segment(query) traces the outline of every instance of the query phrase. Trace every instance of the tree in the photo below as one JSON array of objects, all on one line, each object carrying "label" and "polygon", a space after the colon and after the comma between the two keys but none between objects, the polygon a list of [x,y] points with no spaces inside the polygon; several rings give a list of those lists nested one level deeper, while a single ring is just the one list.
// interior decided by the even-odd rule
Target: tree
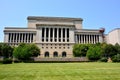
[{"label": "tree", "polygon": [[39,55],[40,51],[40,49],[34,44],[29,44],[21,43],[19,46],[14,49],[13,54],[14,57],[20,60],[29,60],[31,56],[32,57],[35,57]]},{"label": "tree", "polygon": [[116,54],[118,55],[114,55],[112,58],[112,61],[115,62],[120,62],[120,54]]},{"label": "tree", "polygon": [[101,52],[103,57],[108,57],[106,58],[111,57],[117,54],[117,49],[115,48],[116,47],[111,44],[105,44],[103,45],[101,50],[103,50]]},{"label": "tree", "polygon": [[92,44],[75,44],[73,47],[73,53],[75,57],[79,57],[84,56],[85,57],[90,46],[91,47],[95,45]]},{"label": "tree", "polygon": [[100,46],[96,46],[94,47],[90,47],[88,51],[87,50],[87,55],[85,56],[87,56],[89,60],[96,60],[100,59],[101,55],[101,50]]},{"label": "tree", "polygon": [[80,55],[82,56],[86,56],[87,52],[89,48],[88,45],[84,44],[81,44],[80,47]]},{"label": "tree", "polygon": [[120,54],[120,46],[117,42],[115,45],[116,51],[117,49],[117,54]]},{"label": "tree", "polygon": [[38,57],[36,56],[40,55],[40,49],[34,44],[30,44],[28,48],[30,50],[28,50],[32,57]]},{"label": "tree", "polygon": [[2,57],[7,58],[12,57],[13,49],[12,47],[5,43],[0,43],[0,56],[4,56]]},{"label": "tree", "polygon": [[82,56],[80,54],[80,51],[79,44],[75,44],[73,47],[73,55],[76,57]]}]

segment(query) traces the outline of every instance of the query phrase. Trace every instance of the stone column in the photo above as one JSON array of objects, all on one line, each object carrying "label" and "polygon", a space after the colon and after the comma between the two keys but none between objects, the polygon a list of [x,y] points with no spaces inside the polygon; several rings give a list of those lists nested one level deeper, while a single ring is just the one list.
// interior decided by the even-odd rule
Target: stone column
[{"label": "stone column", "polygon": [[78,35],[79,39],[79,42],[77,43],[81,43],[80,40],[80,35]]},{"label": "stone column", "polygon": [[88,35],[86,35],[86,42],[88,45]]},{"label": "stone column", "polygon": [[57,28],[57,42],[59,42],[59,28]]},{"label": "stone column", "polygon": [[75,43],[78,43],[77,36],[75,33]]},{"label": "stone column", "polygon": [[93,45],[93,35],[91,35],[91,42]]},{"label": "stone column", "polygon": [[82,33],[82,45],[84,42],[84,35]]},{"label": "stone column", "polygon": [[33,34],[33,41],[35,44],[36,40],[36,36],[34,32]]},{"label": "stone column", "polygon": [[31,40],[32,36],[31,33],[29,33],[30,38],[30,42],[31,44]]},{"label": "stone column", "polygon": [[24,33],[24,41],[26,44],[26,33]]},{"label": "stone column", "polygon": [[87,42],[91,43],[90,36],[91,35],[88,35],[89,39],[89,41]]},{"label": "stone column", "polygon": [[47,34],[49,34],[48,37],[48,42],[50,42],[50,36],[51,30],[52,29],[48,28],[49,33]]},{"label": "stone column", "polygon": [[101,43],[102,40],[100,34],[99,37],[99,42]]},{"label": "stone column", "polygon": [[10,40],[9,41],[11,44],[11,33],[9,33]]},{"label": "stone column", "polygon": [[10,33],[4,33],[4,42],[10,42],[10,41],[9,38],[10,40],[9,36],[10,38]]},{"label": "stone column", "polygon": [[84,34],[84,45],[86,43],[86,39]]},{"label": "stone column", "polygon": [[95,35],[93,35],[93,42],[95,45]]},{"label": "stone column", "polygon": [[55,28],[53,28],[53,40],[52,40],[54,43],[55,39],[54,41],[55,37],[54,39]]},{"label": "stone column", "polygon": [[17,39],[18,33],[16,33],[16,42],[17,44]]},{"label": "stone column", "polygon": [[14,33],[12,33],[12,42],[14,42]]},{"label": "stone column", "polygon": [[99,35],[97,35],[97,38],[99,44]]}]

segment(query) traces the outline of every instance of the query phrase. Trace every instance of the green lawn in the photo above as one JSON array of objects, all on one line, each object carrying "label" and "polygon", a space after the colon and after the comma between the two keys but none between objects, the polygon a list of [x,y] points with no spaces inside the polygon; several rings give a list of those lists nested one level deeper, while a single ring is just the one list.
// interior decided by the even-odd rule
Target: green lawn
[{"label": "green lawn", "polygon": [[0,64],[0,80],[120,80],[120,63],[16,63],[14,64]]}]

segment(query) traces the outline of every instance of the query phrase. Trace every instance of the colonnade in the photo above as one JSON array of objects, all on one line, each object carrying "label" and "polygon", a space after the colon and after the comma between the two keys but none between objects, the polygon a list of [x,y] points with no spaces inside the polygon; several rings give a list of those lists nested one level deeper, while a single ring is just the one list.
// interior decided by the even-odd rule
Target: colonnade
[{"label": "colonnade", "polygon": [[42,42],[69,42],[69,35],[70,37],[69,32],[69,28],[42,28]]},{"label": "colonnade", "polygon": [[94,44],[100,42],[100,35],[90,34],[76,34],[75,37],[76,43],[82,43],[83,44],[90,43]]},{"label": "colonnade", "polygon": [[8,38],[8,42],[13,43],[23,43],[21,42],[26,43],[32,43],[33,41],[33,34],[35,33],[9,33]]}]

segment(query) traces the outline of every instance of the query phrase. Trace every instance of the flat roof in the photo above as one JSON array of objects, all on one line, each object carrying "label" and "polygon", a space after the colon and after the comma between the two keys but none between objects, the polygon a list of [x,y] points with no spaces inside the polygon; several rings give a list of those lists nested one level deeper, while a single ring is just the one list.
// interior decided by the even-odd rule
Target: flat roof
[{"label": "flat roof", "polygon": [[108,34],[116,30],[120,30],[120,28],[116,28],[108,32]]},{"label": "flat roof", "polygon": [[27,19],[30,20],[35,20],[48,21],[69,21],[67,22],[72,21],[83,21],[83,19],[81,18],[75,18],[63,17],[50,17],[38,16],[28,16]]}]

